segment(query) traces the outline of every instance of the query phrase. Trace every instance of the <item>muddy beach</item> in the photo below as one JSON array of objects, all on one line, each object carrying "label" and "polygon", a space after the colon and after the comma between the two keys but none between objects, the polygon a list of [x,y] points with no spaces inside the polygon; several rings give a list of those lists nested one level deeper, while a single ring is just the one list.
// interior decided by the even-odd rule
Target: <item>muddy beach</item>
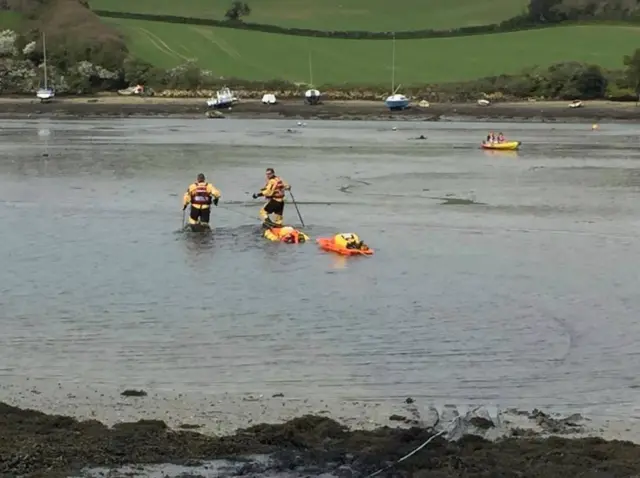
[{"label": "muddy beach", "polygon": [[[145,420],[120,423],[110,428],[95,420],[79,421],[71,417],[45,414],[37,411],[15,407],[0,402],[0,476],[47,477],[90,476],[88,469],[100,467],[111,476],[139,476],[132,473],[119,475],[116,470],[124,465],[134,465],[139,473],[143,473],[145,464],[178,464],[187,470],[203,465],[203,461],[229,460],[236,465],[234,472],[221,476],[292,476],[285,473],[345,477],[383,476],[390,477],[485,477],[492,476],[558,478],[585,476],[597,478],[632,476],[640,472],[640,446],[630,442],[608,441],[598,438],[569,439],[560,437],[544,438],[516,429],[504,438],[492,441],[482,438],[483,431],[496,426],[491,419],[467,415],[447,428],[447,434],[431,426],[412,426],[408,428],[385,427],[372,430],[350,430],[328,417],[306,415],[278,424],[259,423],[227,436],[206,436],[185,426],[183,430],[171,430],[162,420]],[[536,411],[528,418],[569,428],[575,424],[551,419],[541,412]],[[466,420],[470,423],[462,433],[455,427]],[[426,443],[424,448],[398,463],[404,456]],[[268,461],[255,459],[257,455],[268,456]],[[210,476],[194,471],[189,476]]]},{"label": "muddy beach", "polygon": [[[461,416],[483,405],[446,443],[438,438],[382,476],[628,477],[639,473],[637,446],[603,440],[618,439],[640,442],[637,347],[640,336],[637,287],[639,188],[637,135],[633,124],[524,124],[510,123],[499,128],[524,143],[521,152],[489,155],[477,146],[490,125],[470,122],[368,122],[273,120],[210,121],[198,116],[194,121],[176,118],[71,120],[48,117],[0,122],[0,219],[4,224],[0,355],[0,476],[57,476],[92,465],[108,466],[102,477],[128,476],[111,468],[124,463],[187,463],[192,476],[298,477],[303,476],[366,476],[411,451],[452,423],[453,403]],[[294,247],[268,243],[261,238],[257,215],[261,203],[250,199],[269,165],[293,185],[308,234],[313,238],[354,230],[377,250],[372,260],[344,261],[318,250],[313,243]],[[213,241],[179,233],[182,191],[203,170],[224,195],[215,213]],[[216,476],[208,459],[245,456]],[[166,468],[131,476],[181,476]],[[272,455],[271,464],[252,455]],[[271,286],[278,283],[277,308]],[[285,214],[297,221],[293,208]]]},{"label": "muddy beach", "polygon": [[[312,106],[304,104],[301,100],[283,100],[275,105],[263,105],[260,101],[247,99],[240,102],[230,110],[223,110],[220,117],[243,119],[278,118],[343,120],[388,120],[443,121],[458,119],[470,121],[491,121],[564,122],[613,120],[618,121],[640,121],[640,109],[633,103],[621,103],[602,101],[586,102],[583,108],[569,108],[566,102],[543,101],[539,102],[497,103],[484,108],[476,104],[434,103],[427,107],[413,106],[405,111],[389,112],[380,101],[325,101],[321,104]],[[102,96],[98,97],[80,97],[58,98],[47,105],[31,98],[0,98],[0,118],[98,118],[121,117],[156,117],[201,118],[207,114],[206,98],[164,98],[160,97],[136,98],[117,96]]]}]

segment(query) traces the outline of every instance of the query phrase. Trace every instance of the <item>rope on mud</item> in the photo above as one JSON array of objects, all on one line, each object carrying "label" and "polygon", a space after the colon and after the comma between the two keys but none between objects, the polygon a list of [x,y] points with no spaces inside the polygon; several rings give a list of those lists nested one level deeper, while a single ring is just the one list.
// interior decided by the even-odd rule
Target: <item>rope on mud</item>
[{"label": "rope on mud", "polygon": [[218,208],[238,214],[247,218],[250,218],[255,220],[258,216],[250,215],[247,213],[222,205],[221,205],[217,207],[220,207]]},{"label": "rope on mud", "polygon": [[425,447],[436,438],[450,432],[455,429],[456,426],[467,421],[469,417],[482,407],[479,406],[472,410],[467,412],[464,416],[458,416],[452,419],[444,429],[428,438],[426,441],[406,455],[402,457],[393,463],[366,476],[366,478],[371,478],[392,468],[414,455]]}]

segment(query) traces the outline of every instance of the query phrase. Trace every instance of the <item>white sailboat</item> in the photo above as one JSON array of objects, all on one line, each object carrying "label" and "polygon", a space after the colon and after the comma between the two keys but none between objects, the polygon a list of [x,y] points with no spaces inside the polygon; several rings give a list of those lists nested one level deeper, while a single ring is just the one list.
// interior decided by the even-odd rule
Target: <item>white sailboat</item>
[{"label": "white sailboat", "polygon": [[211,97],[207,102],[208,107],[212,108],[221,109],[229,108],[234,105],[238,102],[238,98],[235,93],[225,86],[217,92],[215,97]]},{"label": "white sailboat", "polygon": [[392,65],[392,93],[385,101],[385,105],[391,110],[403,110],[409,106],[410,101],[405,95],[399,94],[397,92],[401,85],[395,88],[395,33],[393,34]]},{"label": "white sailboat", "polygon": [[320,100],[321,94],[319,90],[313,88],[313,78],[312,67],[311,50],[309,46],[309,68],[310,84],[311,88],[305,91],[305,102],[310,105],[314,105],[318,104]]},{"label": "white sailboat", "polygon": [[39,88],[37,91],[36,96],[44,103],[52,100],[55,95],[53,89],[48,87],[48,79],[47,62],[46,45],[45,32],[42,33],[43,45],[44,69],[44,88]]}]

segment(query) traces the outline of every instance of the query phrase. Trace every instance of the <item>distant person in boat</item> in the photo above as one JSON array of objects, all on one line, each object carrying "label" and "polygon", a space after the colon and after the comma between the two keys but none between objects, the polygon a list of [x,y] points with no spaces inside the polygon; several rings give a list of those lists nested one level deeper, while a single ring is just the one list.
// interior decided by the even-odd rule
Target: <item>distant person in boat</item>
[{"label": "distant person in boat", "polygon": [[[274,168],[266,168],[266,183],[259,193],[253,194],[253,198],[263,197],[268,201],[258,214],[266,225],[283,225],[284,204],[285,192],[291,189],[289,185],[276,175]],[[273,221],[269,216],[273,215]]]},{"label": "distant person in boat", "polygon": [[210,221],[210,212],[211,204],[217,206],[221,193],[214,186],[206,182],[205,174],[201,173],[197,175],[196,182],[190,185],[183,199],[183,211],[191,204],[189,220],[189,224],[201,224],[208,225]]},{"label": "distant person in boat", "polygon": [[501,131],[498,135],[497,139],[498,143],[502,143],[505,142],[505,138],[503,133]]}]

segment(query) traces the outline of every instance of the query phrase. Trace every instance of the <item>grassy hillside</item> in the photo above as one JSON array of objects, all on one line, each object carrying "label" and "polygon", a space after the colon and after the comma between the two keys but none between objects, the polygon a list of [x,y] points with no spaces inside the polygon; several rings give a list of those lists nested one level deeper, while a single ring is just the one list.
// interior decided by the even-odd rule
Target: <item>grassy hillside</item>
[{"label": "grassy hillside", "polygon": [[[556,26],[516,32],[422,39],[404,39],[396,41],[396,83],[405,86],[441,85],[433,88],[450,98],[453,93],[464,100],[486,90],[497,91],[512,97],[603,97],[605,90],[629,90],[635,84],[619,72],[603,77],[599,69],[573,64],[491,83],[486,77],[520,73],[531,67],[546,67],[557,63],[578,62],[621,70],[623,55],[633,52],[640,37],[640,25],[592,23],[601,17],[593,17],[591,2],[627,2],[631,0],[498,0],[494,3],[462,0],[328,0],[319,7],[310,0],[248,0],[254,10],[247,21],[291,27],[327,30],[403,31],[419,29],[452,29],[464,26],[494,24],[523,12],[526,2],[531,2],[528,14],[507,22],[508,27],[538,25],[538,18],[555,15]],[[121,88],[124,84],[139,82],[163,89],[196,89],[219,82],[191,67],[167,74],[166,70],[193,61],[201,68],[211,71],[217,77],[261,81],[280,80],[324,86],[345,86],[351,89],[367,86],[390,88],[392,41],[298,36],[239,29],[162,22],[151,19],[137,20],[100,17],[86,7],[86,0],[2,0],[30,21],[23,24],[21,41],[39,40],[39,31],[46,31],[52,66],[64,75],[70,91],[89,91]],[[178,15],[220,20],[231,1],[194,0],[89,0],[94,8],[131,13]],[[98,69],[91,73],[73,67],[85,60],[119,74],[107,74]],[[0,11],[0,27],[17,25],[20,16]],[[618,8],[618,20],[634,18],[631,11]],[[37,65],[39,60],[37,51],[22,59]],[[484,78],[462,87],[450,84]],[[19,88],[28,88],[28,74]],[[575,3],[585,4],[578,10]]]},{"label": "grassy hillside", "polygon": [[0,30],[9,29],[15,31],[20,31],[23,25],[24,21],[23,17],[19,13],[10,11],[0,11]]},{"label": "grassy hillside", "polygon": [[[392,42],[381,40],[351,40],[306,38],[237,30],[130,20],[106,20],[121,30],[132,53],[160,67],[172,67],[191,59],[220,76],[257,80],[283,79],[300,82],[309,82],[309,50],[312,54],[313,84],[385,84],[391,81]],[[569,26],[511,33],[437,39],[396,41],[396,82],[406,85],[467,80],[506,73],[515,73],[534,65],[543,66],[565,61],[583,61],[611,68],[621,68],[623,55],[635,49],[640,38],[640,28],[604,25],[600,26]]]},{"label": "grassy hillside", "polygon": [[[496,23],[522,13],[526,8],[527,0],[371,0],[247,0],[253,11],[246,21],[284,26],[325,30],[361,30],[374,31],[436,29],[441,30],[465,26],[471,26]],[[90,7],[94,9],[139,13],[176,15],[203,18],[222,19],[232,0],[89,0]]]}]

